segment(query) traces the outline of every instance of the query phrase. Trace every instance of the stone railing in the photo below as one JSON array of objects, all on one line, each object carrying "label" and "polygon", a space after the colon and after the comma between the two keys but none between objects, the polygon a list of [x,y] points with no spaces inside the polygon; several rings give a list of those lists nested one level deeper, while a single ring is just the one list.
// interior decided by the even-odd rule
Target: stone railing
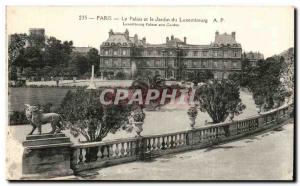
[{"label": "stone railing", "polygon": [[75,173],[75,174],[81,171],[103,167],[138,160],[145,160],[157,157],[162,155],[202,148],[240,138],[261,131],[278,127],[284,124],[293,114],[294,105],[290,104],[269,112],[261,114],[257,116],[241,120],[235,121],[229,123],[215,124],[199,128],[195,128],[190,130],[167,134],[143,136],[135,138],[121,139],[104,142],[98,142],[78,144],[71,146],[71,167]]}]

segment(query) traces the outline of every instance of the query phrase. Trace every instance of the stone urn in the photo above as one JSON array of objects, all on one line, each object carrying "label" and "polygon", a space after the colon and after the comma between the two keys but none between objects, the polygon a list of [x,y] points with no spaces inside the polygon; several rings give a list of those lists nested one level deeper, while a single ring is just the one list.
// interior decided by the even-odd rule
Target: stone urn
[{"label": "stone urn", "polygon": [[234,118],[234,114],[232,113],[231,112],[229,118],[231,122],[232,122]]},{"label": "stone urn", "polygon": [[261,105],[257,105],[256,108],[256,109],[259,115],[261,112]]},{"label": "stone urn", "polygon": [[132,124],[134,125],[136,134],[137,134],[137,137],[140,137],[141,135],[142,130],[143,132],[143,126],[144,122],[135,122],[135,120]]},{"label": "stone urn", "polygon": [[194,129],[196,117],[189,117],[190,121],[190,125],[192,129]]},{"label": "stone urn", "polygon": [[188,115],[190,120],[190,125],[192,129],[194,129],[196,117],[197,117],[198,113],[196,106],[193,106],[189,108],[187,112]]},{"label": "stone urn", "polygon": [[132,119],[131,124],[134,126],[135,130],[135,131],[137,135],[136,137],[140,137],[141,135],[142,130],[143,132],[143,127],[145,116],[145,114],[142,109],[137,109],[133,111],[132,110],[131,117]]}]

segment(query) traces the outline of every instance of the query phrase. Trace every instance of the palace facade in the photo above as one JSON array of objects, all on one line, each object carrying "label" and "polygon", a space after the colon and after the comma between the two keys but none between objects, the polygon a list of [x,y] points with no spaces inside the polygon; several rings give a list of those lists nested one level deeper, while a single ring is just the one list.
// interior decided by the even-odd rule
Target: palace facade
[{"label": "palace facade", "polygon": [[114,32],[110,29],[108,39],[101,44],[100,49],[100,72],[103,77],[113,77],[120,73],[125,73],[127,78],[132,78],[137,73],[147,76],[150,75],[160,75],[164,78],[171,79],[180,79],[185,80],[196,76],[198,72],[209,70],[213,73],[215,78],[227,78],[230,73],[242,70],[241,69],[242,49],[241,44],[236,42],[236,35],[235,31],[230,34],[224,33],[223,35],[216,31],[214,42],[206,45],[198,45],[188,44],[185,36],[183,41],[173,36],[166,38],[164,44],[153,44],[147,43],[145,36],[141,40],[136,33],[133,37],[130,37],[128,29],[124,32]]}]

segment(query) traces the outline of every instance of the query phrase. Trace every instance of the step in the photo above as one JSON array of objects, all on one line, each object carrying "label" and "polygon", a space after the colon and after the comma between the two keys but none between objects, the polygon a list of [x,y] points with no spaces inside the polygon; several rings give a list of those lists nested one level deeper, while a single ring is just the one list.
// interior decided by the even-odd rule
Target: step
[{"label": "step", "polygon": [[26,140],[40,139],[47,138],[52,138],[63,137],[66,135],[62,133],[59,133],[55,135],[53,134],[44,134],[38,135],[40,134],[30,135],[26,136]]},{"label": "step", "polygon": [[49,138],[39,139],[27,140],[23,142],[23,146],[33,146],[42,145],[57,144],[70,142],[70,138],[68,137],[58,137],[54,138]]}]

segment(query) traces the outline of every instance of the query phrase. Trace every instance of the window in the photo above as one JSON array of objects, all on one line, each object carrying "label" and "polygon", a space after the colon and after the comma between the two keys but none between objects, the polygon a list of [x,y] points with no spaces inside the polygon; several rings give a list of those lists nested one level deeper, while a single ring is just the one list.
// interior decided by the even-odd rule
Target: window
[{"label": "window", "polygon": [[157,55],[161,56],[159,55],[161,55],[161,51],[159,50],[157,50]]},{"label": "window", "polygon": [[148,50],[148,55],[152,55],[152,50]]},{"label": "window", "polygon": [[218,64],[215,60],[213,63],[213,67],[216,68],[218,67]]},{"label": "window", "polygon": [[224,61],[224,68],[228,68],[228,62],[226,61]]},{"label": "window", "polygon": [[114,50],[113,53],[113,55],[118,55],[118,51],[116,50]]},{"label": "window", "polygon": [[198,56],[198,51],[194,51],[193,54],[194,56]]},{"label": "window", "polygon": [[188,62],[186,61],[184,61],[184,66],[187,67],[188,66]]},{"label": "window", "polygon": [[109,65],[109,62],[106,58],[104,61],[104,65],[107,66]]},{"label": "window", "polygon": [[154,65],[154,60],[150,60],[149,62],[148,60],[148,65],[151,67],[155,66]]},{"label": "window", "polygon": [[122,66],[125,67],[127,66],[127,62],[124,58],[122,61]]},{"label": "window", "polygon": [[173,52],[171,51],[169,53],[171,57],[173,54]]},{"label": "window", "polygon": [[227,58],[228,56],[228,52],[226,51],[224,51],[224,57]]},{"label": "window", "polygon": [[155,61],[155,66],[158,66],[156,67],[160,66],[160,61],[158,60]]},{"label": "window", "polygon": [[127,53],[127,52],[124,48],[122,51],[122,55],[126,55]]},{"label": "window", "polygon": [[198,66],[198,62],[196,61],[194,61],[193,64],[194,67],[197,67]]},{"label": "window", "polygon": [[234,57],[237,57],[237,52],[234,52]]},{"label": "window", "polygon": [[109,53],[109,51],[108,50],[104,50],[104,55],[108,55]]},{"label": "window", "polygon": [[208,51],[207,53],[207,51],[203,51],[203,56],[207,56]]},{"label": "window", "polygon": [[116,67],[118,66],[118,60],[116,59],[114,60],[113,61],[113,66]]},{"label": "window", "polygon": [[233,62],[233,64],[232,62],[233,68],[237,68],[237,62]]},{"label": "window", "polygon": [[216,57],[218,56],[218,52],[216,51],[215,50],[213,54],[215,58]]},{"label": "window", "polygon": [[205,61],[202,62],[202,67],[204,68],[208,67],[207,62]]}]

